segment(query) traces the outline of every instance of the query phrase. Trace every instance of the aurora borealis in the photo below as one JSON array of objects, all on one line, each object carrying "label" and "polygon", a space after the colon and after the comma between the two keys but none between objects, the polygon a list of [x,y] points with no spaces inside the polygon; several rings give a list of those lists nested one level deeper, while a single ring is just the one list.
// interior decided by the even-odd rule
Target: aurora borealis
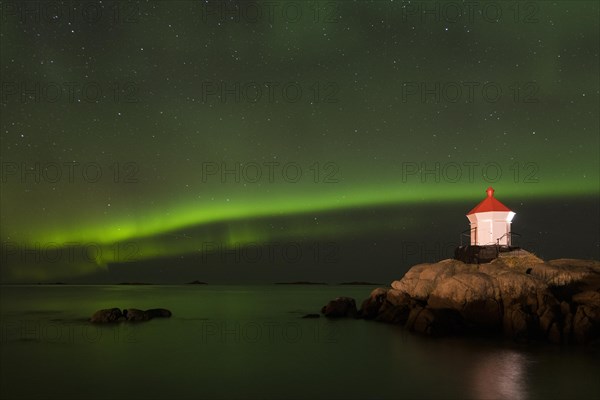
[{"label": "aurora borealis", "polygon": [[[209,267],[193,262],[207,242],[227,248],[265,242],[337,243],[341,257],[335,266],[357,280],[370,275],[358,265],[343,264],[358,252],[378,266],[376,278],[398,275],[393,266],[405,267],[404,243],[446,243],[455,241],[468,224],[464,214],[485,196],[485,189],[492,184],[499,199],[517,212],[513,227],[548,256],[599,258],[599,196],[600,192],[599,5],[589,1],[467,3],[463,2],[343,1],[307,2],[163,1],[129,2],[17,2],[2,2],[0,39],[1,107],[0,111],[2,280],[15,281],[110,279],[130,267],[142,272],[127,279],[173,281],[182,276],[172,272],[187,262],[185,276],[207,276]],[[87,246],[91,243],[105,254],[81,265],[79,256],[69,265],[38,259],[23,251]],[[260,277],[318,279],[319,265],[281,275],[265,273]],[[111,259],[114,246],[134,246],[130,259]],[[223,266],[215,279],[241,274]],[[254,264],[244,267],[245,278],[261,267]]]}]

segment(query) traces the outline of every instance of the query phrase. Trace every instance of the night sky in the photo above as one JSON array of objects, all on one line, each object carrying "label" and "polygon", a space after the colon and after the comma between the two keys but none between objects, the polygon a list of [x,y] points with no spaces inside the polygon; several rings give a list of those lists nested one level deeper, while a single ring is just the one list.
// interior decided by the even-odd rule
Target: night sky
[{"label": "night sky", "polygon": [[183,282],[194,279],[216,282],[238,282],[388,280],[398,278],[412,264],[450,257],[468,223],[465,214],[484,197],[487,186],[494,186],[497,198],[517,213],[512,228],[521,235],[519,244],[545,258],[600,258],[599,4],[591,1],[481,2],[330,1],[326,2],[149,1],[145,2],[1,2],[1,199],[2,281],[7,282]]}]

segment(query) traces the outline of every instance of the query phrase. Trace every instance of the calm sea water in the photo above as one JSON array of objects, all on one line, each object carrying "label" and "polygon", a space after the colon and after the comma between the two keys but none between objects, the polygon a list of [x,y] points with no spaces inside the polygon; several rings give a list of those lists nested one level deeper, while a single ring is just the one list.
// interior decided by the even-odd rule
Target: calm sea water
[{"label": "calm sea water", "polygon": [[[0,293],[2,339],[0,395],[5,398],[48,399],[181,399],[192,398],[223,399],[338,399],[397,398],[545,399],[600,398],[600,356],[593,349],[538,345],[527,346],[489,340],[457,339],[430,339],[409,334],[399,327],[357,320],[300,319],[303,314],[317,312],[328,300],[340,295],[351,296],[360,301],[368,295],[373,287],[272,285],[264,286],[3,286]],[[142,323],[95,326],[85,322],[95,310],[108,307],[141,308],[165,307],[173,311],[173,318]]]}]

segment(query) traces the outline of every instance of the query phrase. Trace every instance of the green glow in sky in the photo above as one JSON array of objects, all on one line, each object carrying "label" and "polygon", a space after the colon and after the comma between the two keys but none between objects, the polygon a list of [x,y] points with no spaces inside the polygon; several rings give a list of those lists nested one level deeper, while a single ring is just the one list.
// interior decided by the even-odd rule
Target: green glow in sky
[{"label": "green glow in sky", "polygon": [[[464,214],[485,196],[485,189],[492,184],[500,201],[516,208],[524,200],[588,199],[600,195],[600,128],[598,3],[581,1],[536,2],[535,18],[449,22],[440,18],[423,21],[417,14],[403,18],[400,2],[383,1],[365,2],[333,1],[333,20],[265,21],[201,20],[202,1],[139,2],[139,20],[127,24],[104,20],[95,25],[20,21],[18,16],[7,16],[1,25],[2,106],[0,121],[1,190],[0,240],[30,249],[51,243],[67,247],[94,243],[104,248],[128,241],[140,242],[139,260],[196,252],[195,244],[167,240],[168,235],[188,228],[204,236],[193,240],[216,240],[228,244],[301,236],[305,238],[340,237],[358,232],[405,226],[407,222],[381,219],[354,224],[352,220],[316,225],[316,217],[352,209],[368,214],[371,209],[388,205],[426,206],[431,211],[418,215],[424,220],[413,229],[431,225],[440,204],[456,203],[456,215]],[[289,182],[277,171],[274,181],[243,179],[204,174],[206,165],[262,165],[273,162],[300,165],[304,176],[297,182]],[[263,96],[255,101],[235,95],[224,97],[206,92],[206,87],[246,85],[265,87],[267,83],[283,87],[292,83],[303,90],[299,99]],[[35,180],[32,168],[73,163],[101,166],[100,180],[89,183],[78,169],[73,183],[66,178]],[[96,85],[106,94],[90,102],[78,92],[51,102],[40,93],[20,93],[23,87],[64,87],[71,81],[82,87]],[[478,84],[474,99],[450,100],[446,97],[406,93],[407,88],[464,87],[466,82]],[[463,168],[461,178],[453,180],[453,172],[423,179],[420,171],[406,175],[406,165],[428,168],[477,163],[472,180]],[[263,224],[272,217],[293,217],[294,223],[279,231]],[[501,89],[502,96],[492,101],[478,89],[490,83]],[[493,179],[480,168],[490,162],[500,166],[502,175]],[[101,267],[111,264],[105,255],[95,261]],[[335,182],[324,182],[333,164]]]},{"label": "green glow in sky", "polygon": [[[326,195],[312,194],[297,195],[276,199],[272,196],[256,199],[233,202],[228,201],[219,206],[204,206],[196,204],[183,204],[174,208],[144,213],[142,218],[136,219],[121,218],[114,221],[106,220],[87,223],[82,227],[65,230],[59,228],[42,230],[27,238],[28,242],[52,242],[61,244],[71,242],[83,243],[92,242],[105,245],[125,240],[155,235],[191,226],[260,217],[293,214],[302,214],[358,207],[374,207],[385,205],[419,203],[431,203],[454,200],[465,200],[465,210],[484,195],[479,194],[485,190],[474,192],[473,185],[440,184],[412,185],[411,189],[402,186],[380,190],[373,188],[366,188],[354,191],[347,195],[335,192]],[[517,202],[521,199],[583,194],[588,193],[588,189],[575,185],[555,185],[544,187],[537,184],[528,185],[496,185],[500,198],[507,202]],[[26,232],[36,232],[32,229]],[[19,240],[17,235],[13,240]]]}]

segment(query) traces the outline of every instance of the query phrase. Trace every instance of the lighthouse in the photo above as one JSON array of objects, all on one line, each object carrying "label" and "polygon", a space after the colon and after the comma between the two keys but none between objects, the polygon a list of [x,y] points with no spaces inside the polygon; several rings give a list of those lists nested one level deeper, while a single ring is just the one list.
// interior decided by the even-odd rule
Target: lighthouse
[{"label": "lighthouse", "polygon": [[486,191],[487,197],[466,214],[470,224],[470,229],[464,232],[462,236],[467,236],[467,231],[470,238],[470,245],[464,246],[461,244],[455,251],[455,258],[470,263],[488,262],[497,257],[500,252],[510,251],[518,248],[513,246],[512,240],[511,223],[516,214],[494,197],[494,188],[488,187]]},{"label": "lighthouse", "polygon": [[511,246],[511,221],[516,214],[494,197],[494,190],[491,186],[486,189],[487,197],[476,206],[467,214],[470,224],[471,232],[470,236],[471,240],[469,244],[479,246],[488,246],[492,245]]}]

